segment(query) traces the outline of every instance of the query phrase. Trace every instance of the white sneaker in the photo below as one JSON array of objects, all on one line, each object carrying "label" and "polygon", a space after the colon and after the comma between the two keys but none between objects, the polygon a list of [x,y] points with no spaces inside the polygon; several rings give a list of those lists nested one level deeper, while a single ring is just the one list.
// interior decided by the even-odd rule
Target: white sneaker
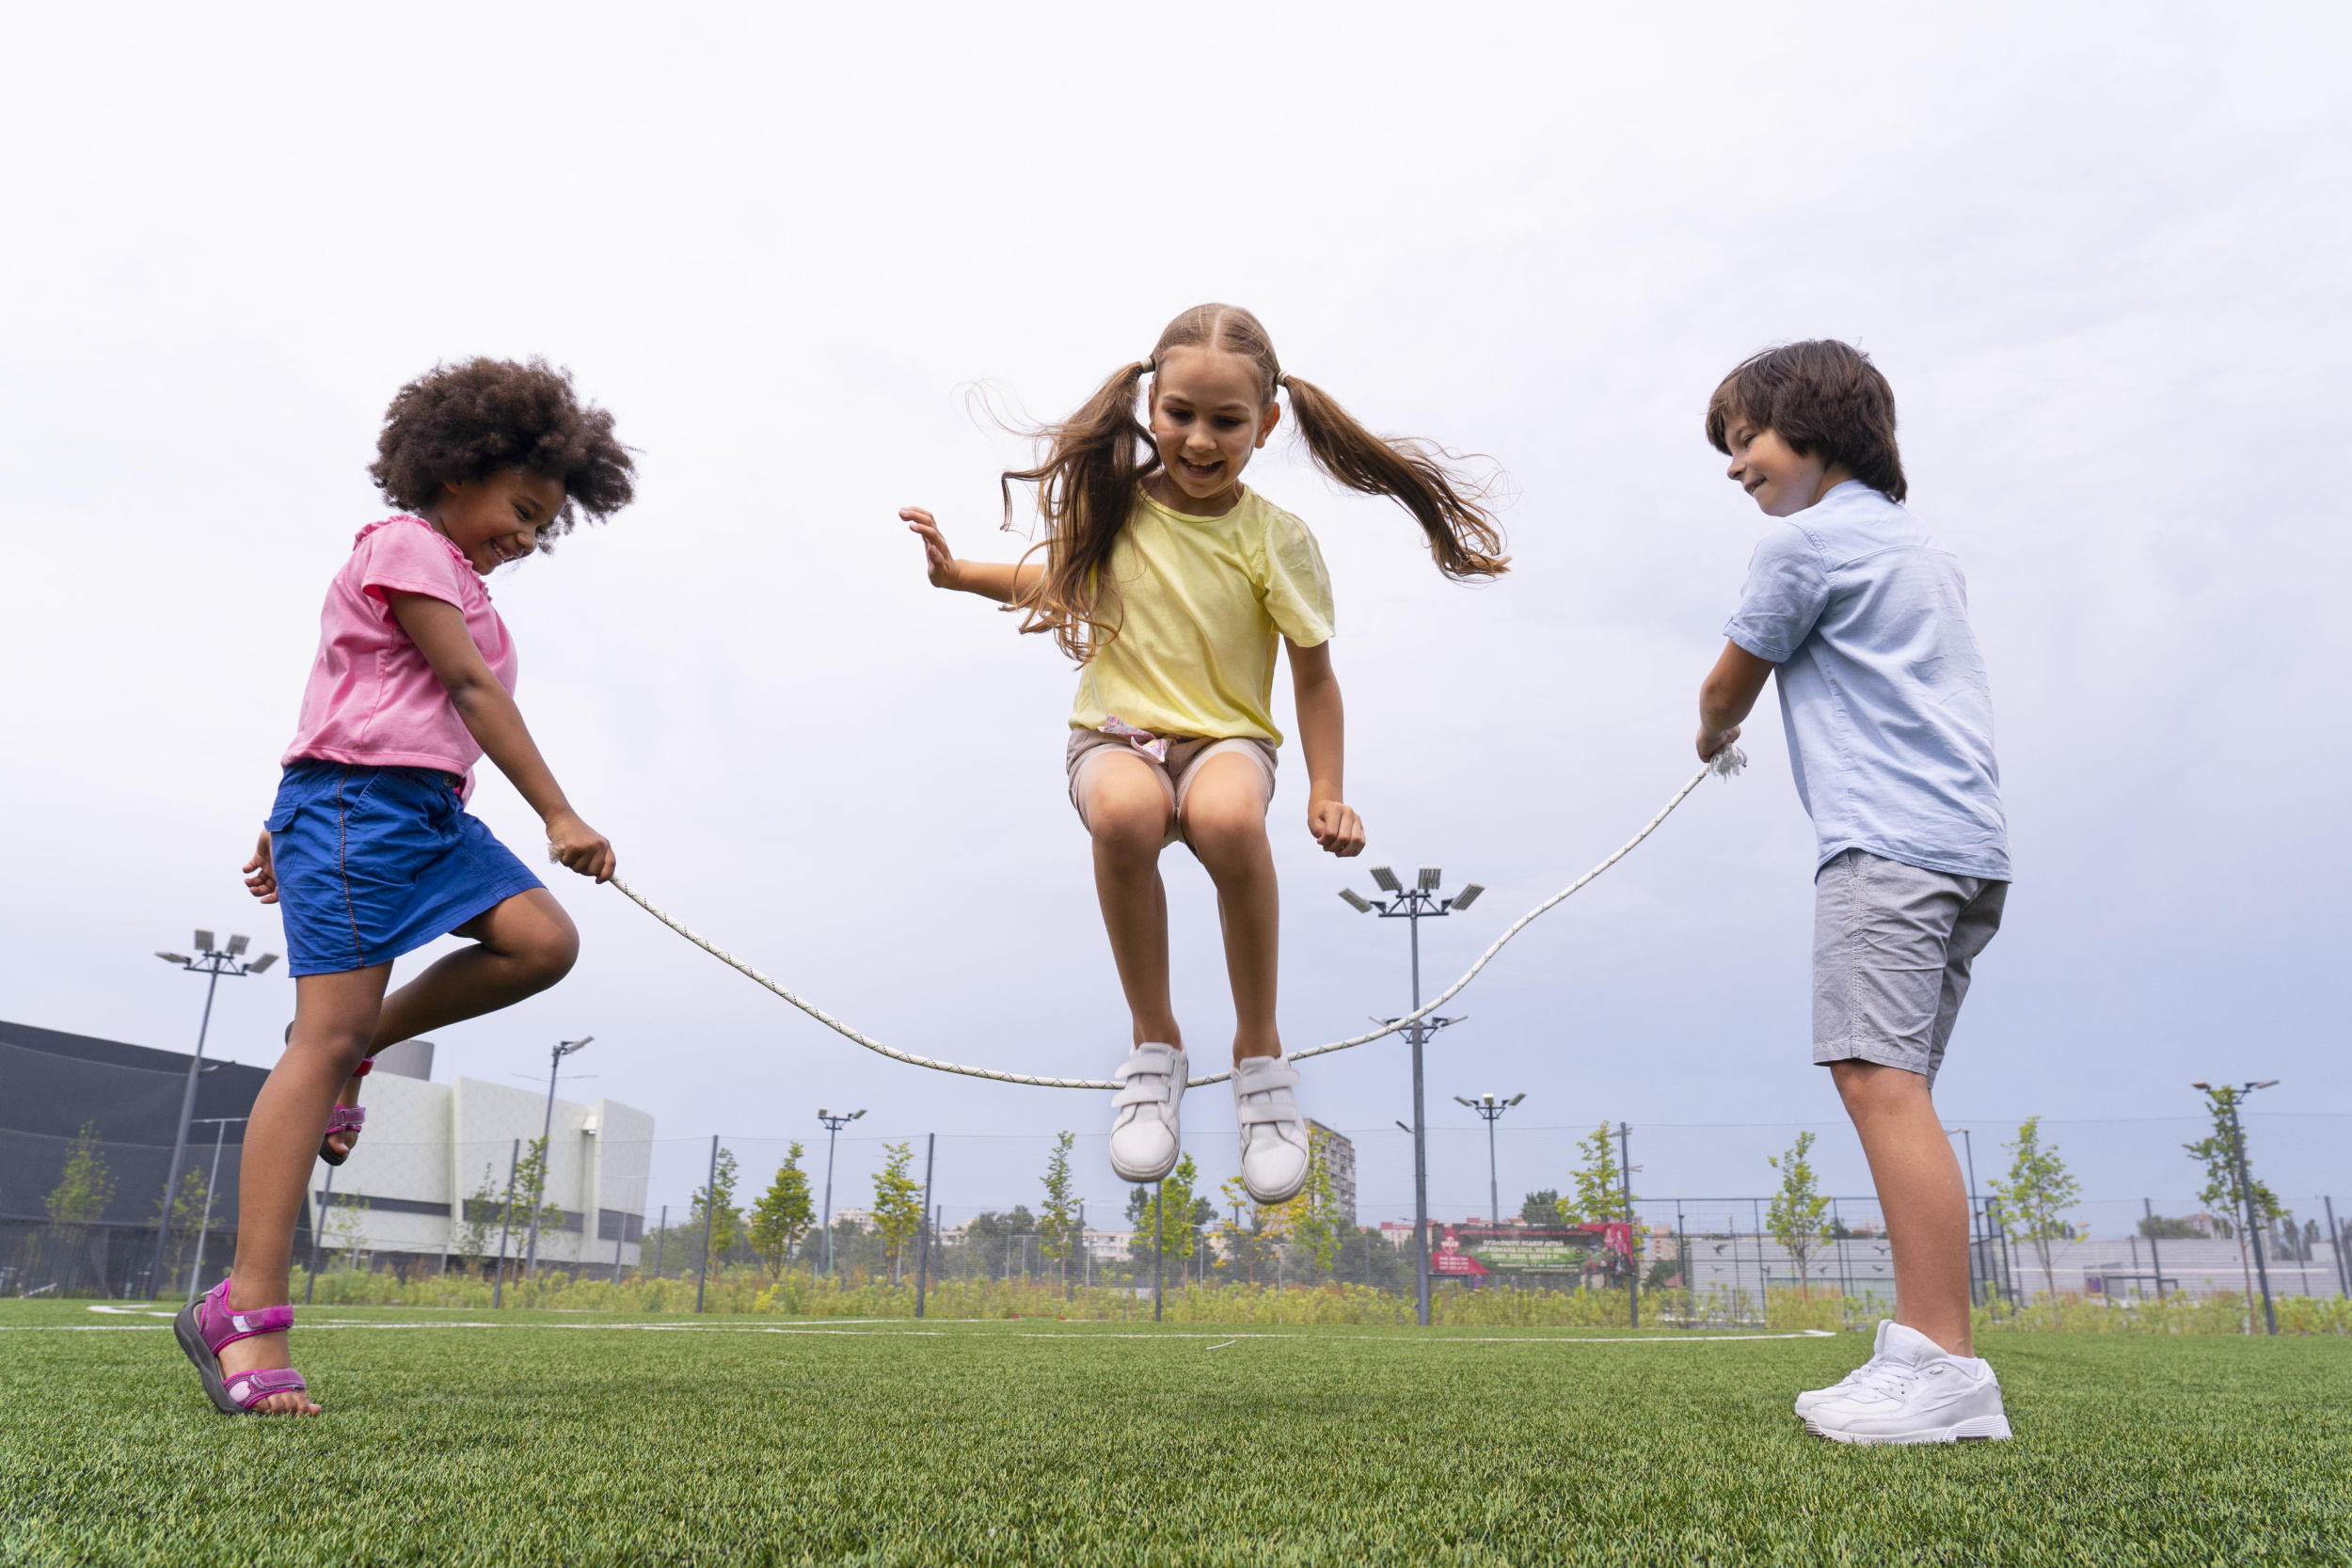
[{"label": "white sneaker", "polygon": [[1182,1050],[1160,1042],[1138,1045],[1113,1076],[1123,1085],[1114,1095],[1115,1118],[1108,1145],[1111,1165],[1121,1180],[1134,1183],[1154,1183],[1172,1171],[1181,1151],[1180,1104],[1187,1080],[1187,1057]]},{"label": "white sneaker", "polygon": [[1799,1393],[1794,1402],[1794,1412],[1801,1418],[1808,1416],[1814,1406],[1865,1381],[1880,1365],[1883,1355],[1888,1328],[1894,1326],[1892,1320],[1881,1319],[1875,1333],[1872,1355],[1861,1366],[1832,1386]]},{"label": "white sneaker", "polygon": [[1240,1132],[1240,1166],[1246,1189],[1254,1202],[1269,1205],[1287,1201],[1304,1189],[1311,1167],[1311,1140],[1294,1091],[1299,1080],[1296,1069],[1280,1057],[1245,1057],[1236,1062],[1232,1077]]},{"label": "white sneaker", "polygon": [[1808,1432],[1836,1441],[1863,1445],[1944,1443],[1974,1439],[2009,1439],[2011,1435],[1995,1375],[1985,1360],[1952,1356],[1917,1331],[1891,1322],[1883,1328],[1878,1360],[1858,1381],[1812,1405],[1805,1421]]}]

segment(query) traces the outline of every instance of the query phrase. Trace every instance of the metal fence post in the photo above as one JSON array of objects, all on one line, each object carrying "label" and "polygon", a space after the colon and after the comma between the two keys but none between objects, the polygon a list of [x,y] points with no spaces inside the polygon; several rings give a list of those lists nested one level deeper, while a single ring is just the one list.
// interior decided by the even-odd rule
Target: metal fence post
[{"label": "metal fence post", "polygon": [[704,1195],[706,1216],[701,1259],[697,1274],[696,1314],[704,1311],[705,1293],[717,1197],[715,1187],[716,1164],[720,1144],[719,1134],[712,1135],[709,1169]]},{"label": "metal fence post", "polygon": [[926,1174],[921,1222],[921,1242],[918,1254],[918,1277],[915,1317],[921,1320],[925,1315],[928,1279],[928,1265],[932,1226],[931,1201],[935,1150],[935,1133],[927,1134]]},{"label": "metal fence post", "polygon": [[316,1277],[320,1237],[326,1219],[326,1212],[331,1198],[334,1166],[328,1166],[325,1187],[318,1193],[313,1211],[312,1237],[306,1272],[305,1306],[311,1305]]},{"label": "metal fence post", "polygon": [[493,1308],[501,1307],[504,1267],[511,1232],[512,1211],[519,1157],[519,1137],[513,1141],[510,1155],[510,1174],[502,1214],[501,1239],[494,1280]]},{"label": "metal fence post", "polygon": [[1622,1121],[1619,1126],[1621,1191],[1625,1204],[1629,1230],[1628,1258],[1630,1327],[1639,1328],[1640,1253],[1636,1239],[1638,1219],[1633,1209],[1629,1182],[1629,1124]]},{"label": "metal fence post", "polygon": [[2343,1245],[2343,1232],[2339,1227],[2333,1212],[2331,1196],[2322,1198],[2326,1209],[2331,1252],[2339,1280],[2339,1295],[2352,1294],[2352,1275],[2347,1275]]},{"label": "metal fence post", "polygon": [[1155,1323],[1162,1321],[1162,1258],[1165,1241],[1165,1210],[1166,1181],[1163,1178],[1158,1184],[1153,1205],[1155,1226],[1154,1240],[1154,1267],[1153,1281]]},{"label": "metal fence post", "polygon": [[2160,1304],[2164,1295],[2162,1269],[2152,1200],[2143,1197],[2144,1221],[2143,1228],[2149,1241],[2152,1268],[2154,1275],[2154,1297]]}]

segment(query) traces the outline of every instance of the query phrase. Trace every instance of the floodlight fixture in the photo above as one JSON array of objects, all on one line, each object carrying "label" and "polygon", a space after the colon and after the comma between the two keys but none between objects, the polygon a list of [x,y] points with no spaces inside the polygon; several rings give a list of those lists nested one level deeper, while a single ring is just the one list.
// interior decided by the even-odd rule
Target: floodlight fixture
[{"label": "floodlight fixture", "polygon": [[1419,868],[1419,890],[1424,892],[1433,892],[1437,890],[1441,880],[1441,871],[1439,867],[1424,865]]},{"label": "floodlight fixture", "polygon": [[596,1037],[590,1036],[575,1040],[559,1042],[554,1051],[559,1058],[575,1053],[591,1043]]},{"label": "floodlight fixture", "polygon": [[1359,912],[1371,912],[1375,906],[1352,890],[1343,888],[1339,893],[1340,897]]},{"label": "floodlight fixture", "polygon": [[278,954],[263,952],[248,964],[248,972],[257,974],[265,972],[276,964],[279,959]]},{"label": "floodlight fixture", "polygon": [[199,953],[212,953],[215,949],[215,937],[212,931],[199,928],[194,933],[194,944]]},{"label": "floodlight fixture", "polygon": [[157,949],[155,956],[166,961],[184,966],[194,961],[187,956]]},{"label": "floodlight fixture", "polygon": [[249,939],[246,935],[231,933],[225,950],[229,956],[234,957],[243,955],[248,948]]},{"label": "floodlight fixture", "polygon": [[1397,879],[1392,868],[1385,865],[1370,867],[1369,873],[1378,887],[1389,893],[1398,893],[1403,891],[1402,885]]},{"label": "floodlight fixture", "polygon": [[1465,885],[1451,902],[1451,908],[1456,911],[1466,910],[1486,891],[1481,884],[1472,882]]}]

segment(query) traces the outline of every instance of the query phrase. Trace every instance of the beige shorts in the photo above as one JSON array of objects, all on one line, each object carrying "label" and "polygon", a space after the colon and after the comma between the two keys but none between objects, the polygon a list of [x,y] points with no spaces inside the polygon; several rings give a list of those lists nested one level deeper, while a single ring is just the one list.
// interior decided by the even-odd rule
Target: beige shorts
[{"label": "beige shorts", "polygon": [[1265,802],[1269,806],[1274,792],[1278,759],[1275,746],[1253,737],[1170,739],[1165,763],[1133,747],[1127,738],[1096,731],[1073,729],[1069,732],[1066,758],[1070,800],[1084,824],[1087,818],[1084,782],[1090,767],[1114,751],[1130,755],[1150,768],[1166,793],[1171,812],[1169,832],[1164,844],[1182,841],[1183,812],[1186,795],[1202,764],[1215,755],[1230,752],[1245,755],[1257,765],[1263,776]]}]

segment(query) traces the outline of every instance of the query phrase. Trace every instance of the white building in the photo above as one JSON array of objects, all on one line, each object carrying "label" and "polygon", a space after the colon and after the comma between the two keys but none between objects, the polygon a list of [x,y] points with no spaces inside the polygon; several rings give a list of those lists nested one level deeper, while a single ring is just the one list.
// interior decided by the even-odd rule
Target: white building
[{"label": "white building", "polygon": [[[359,1098],[369,1118],[348,1162],[339,1168],[316,1163],[310,1189],[311,1213],[322,1255],[340,1249],[382,1261],[439,1261],[469,1252],[497,1257],[504,1228],[504,1256],[521,1257],[527,1242],[528,1208],[518,1200],[512,1227],[501,1227],[508,1179],[518,1154],[526,1159],[549,1112],[546,1092],[466,1078],[446,1084],[431,1082],[432,1042],[412,1040],[381,1053]],[[553,1103],[544,1202],[551,1209],[537,1237],[538,1259],[599,1271],[637,1265],[654,1132],[652,1117],[609,1099],[584,1104],[558,1099]]]}]

